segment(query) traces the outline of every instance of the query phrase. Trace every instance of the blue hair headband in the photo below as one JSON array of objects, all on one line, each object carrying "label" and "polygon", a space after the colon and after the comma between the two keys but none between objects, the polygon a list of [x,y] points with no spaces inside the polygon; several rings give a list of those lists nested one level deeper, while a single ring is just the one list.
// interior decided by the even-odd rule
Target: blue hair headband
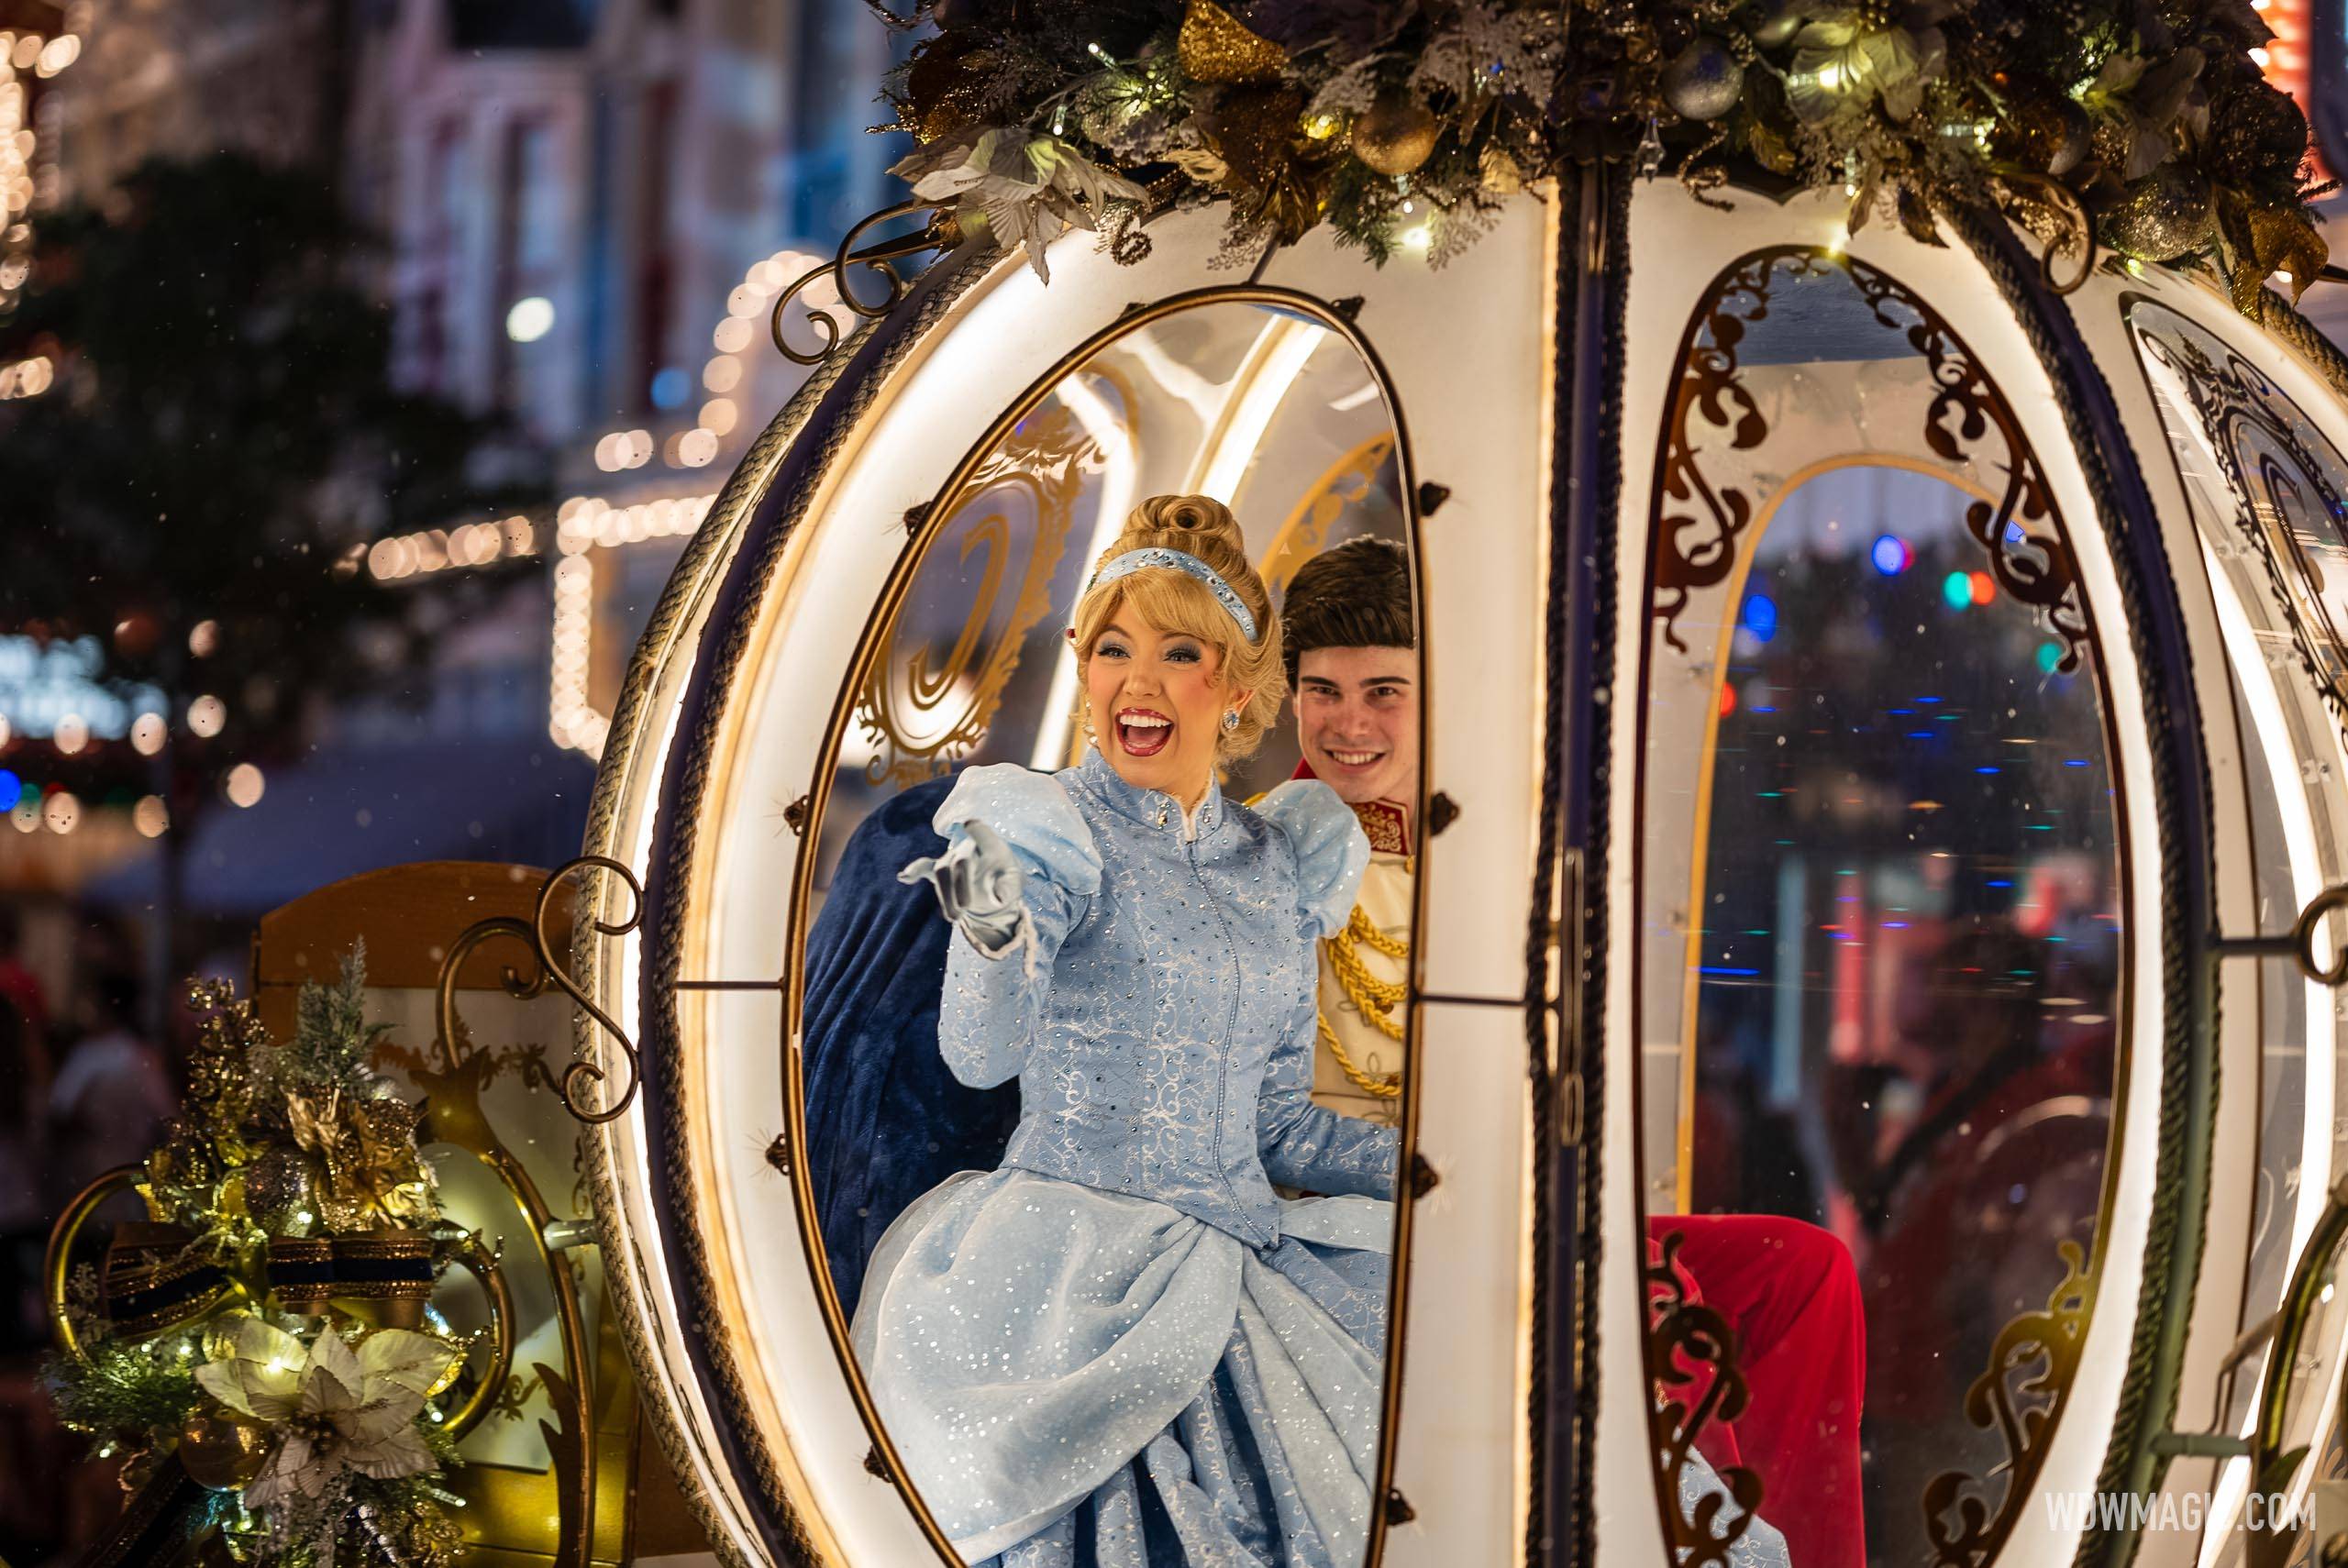
[{"label": "blue hair headband", "polygon": [[1254,617],[1231,585],[1202,559],[1187,552],[1163,547],[1148,547],[1126,552],[1105,563],[1088,582],[1086,591],[1147,568],[1168,568],[1184,573],[1203,583],[1233,618],[1251,645],[1257,640],[1257,627]]}]

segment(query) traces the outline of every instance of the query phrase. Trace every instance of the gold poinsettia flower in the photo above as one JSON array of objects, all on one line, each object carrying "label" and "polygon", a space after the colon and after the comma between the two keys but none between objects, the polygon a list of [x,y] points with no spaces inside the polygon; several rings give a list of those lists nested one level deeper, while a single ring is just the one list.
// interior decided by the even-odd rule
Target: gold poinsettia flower
[{"label": "gold poinsettia flower", "polygon": [[345,1471],[378,1480],[432,1472],[438,1463],[415,1425],[428,1391],[441,1380],[460,1352],[430,1335],[398,1330],[377,1331],[354,1349],[329,1328],[310,1345],[257,1317],[242,1320],[229,1353],[197,1369],[199,1386],[225,1407],[272,1428],[279,1439],[259,1475],[243,1491],[247,1507],[266,1507],[299,1496],[316,1499]]},{"label": "gold poinsettia flower", "polygon": [[320,1098],[296,1093],[287,1098],[287,1121],[296,1145],[316,1156],[325,1175],[317,1198],[327,1229],[338,1233],[366,1230],[382,1223],[421,1224],[432,1220],[429,1179],[415,1149],[415,1108],[396,1098],[356,1099],[333,1088]]}]

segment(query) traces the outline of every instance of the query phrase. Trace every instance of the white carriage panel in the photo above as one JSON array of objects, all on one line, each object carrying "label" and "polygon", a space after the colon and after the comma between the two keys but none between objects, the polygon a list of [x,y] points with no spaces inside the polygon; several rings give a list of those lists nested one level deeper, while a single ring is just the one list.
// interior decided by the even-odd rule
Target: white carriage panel
[{"label": "white carriage panel", "polygon": [[1443,1069],[1422,1076],[1417,1119],[1419,1148],[1439,1182],[1414,1208],[1402,1335],[1404,1382],[1395,1447],[1394,1482],[1417,1518],[1389,1531],[1382,1568],[1446,1568],[1469,1562],[1498,1567],[1523,1560],[1526,1478],[1523,1432],[1531,1316],[1529,1276],[1524,1273],[1531,1183],[1526,1056],[1522,1012],[1506,1006],[1431,1003],[1419,1009],[1417,1037]]},{"label": "white carriage panel", "polygon": [[1511,204],[1490,235],[1438,271],[1409,256],[1373,271],[1320,229],[1272,259],[1265,281],[1332,297],[1360,296],[1357,324],[1393,377],[1419,481],[1450,491],[1419,530],[1423,668],[1428,684],[1425,788],[1456,804],[1459,815],[1424,851],[1420,982],[1430,994],[1507,999],[1523,995],[1542,739],[1542,627],[1546,580],[1554,212],[1552,205],[1529,200]]}]

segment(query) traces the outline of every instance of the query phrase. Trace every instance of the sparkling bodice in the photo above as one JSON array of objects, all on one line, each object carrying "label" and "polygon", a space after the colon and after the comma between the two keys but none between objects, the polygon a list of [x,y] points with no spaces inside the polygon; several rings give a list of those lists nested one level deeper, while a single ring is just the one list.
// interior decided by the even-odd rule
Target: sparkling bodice
[{"label": "sparkling bodice", "polygon": [[1261,1248],[1279,1238],[1274,1182],[1324,1194],[1392,1195],[1397,1133],[1311,1104],[1316,966],[1312,943],[1348,917],[1369,848],[1352,812],[1323,784],[1286,784],[1251,809],[1228,802],[1213,785],[1189,820],[1170,797],[1130,786],[1094,751],[1080,766],[1048,777],[1009,766],[968,770],[940,808],[935,823],[951,841],[969,820],[983,821],[1008,843],[1020,861],[1034,943],[992,959],[958,934],[949,957],[939,1041],[947,1064],[961,1080],[980,1087],[1018,1077],[1024,1110],[1003,1165],[1161,1202]]}]

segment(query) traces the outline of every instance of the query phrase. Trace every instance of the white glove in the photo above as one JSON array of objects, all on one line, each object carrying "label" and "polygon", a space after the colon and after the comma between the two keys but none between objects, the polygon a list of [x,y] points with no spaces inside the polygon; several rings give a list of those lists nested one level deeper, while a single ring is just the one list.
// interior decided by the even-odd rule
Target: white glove
[{"label": "white glove", "polygon": [[929,882],[946,918],[956,924],[981,955],[999,959],[1019,944],[1033,922],[1024,903],[1024,876],[1008,844],[982,821],[971,820],[959,823],[962,833],[942,856],[917,859],[898,873],[901,883]]}]

